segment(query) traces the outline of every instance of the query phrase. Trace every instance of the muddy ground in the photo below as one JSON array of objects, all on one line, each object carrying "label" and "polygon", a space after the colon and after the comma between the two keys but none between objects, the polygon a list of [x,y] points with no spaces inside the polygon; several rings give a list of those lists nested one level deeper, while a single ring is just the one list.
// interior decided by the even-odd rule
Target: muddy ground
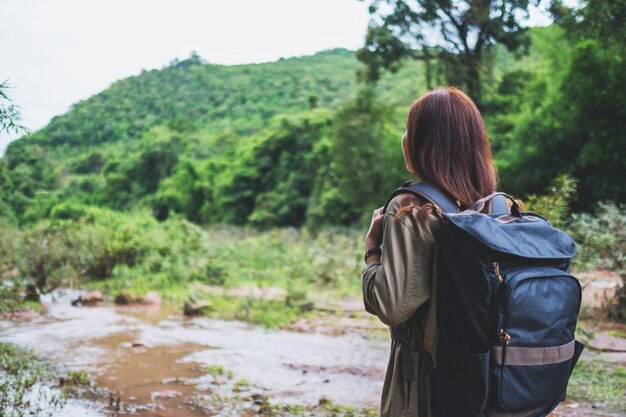
[{"label": "muddy ground", "polygon": [[[289,329],[271,330],[240,322],[215,320],[203,317],[187,318],[169,306],[117,306],[107,303],[89,307],[73,307],[70,301],[77,296],[77,292],[56,292],[45,299],[46,314],[20,316],[0,321],[0,340],[26,347],[72,371],[86,371],[92,382],[72,398],[55,416],[71,417],[78,416],[131,415],[173,417],[255,415],[305,415],[297,408],[306,404],[308,415],[316,415],[330,407],[360,415],[374,414],[378,405],[389,349],[388,333],[385,327],[362,312],[360,300],[341,300],[323,308],[314,318],[293,323]],[[612,275],[594,279],[583,277],[586,309],[581,317],[581,325],[594,329],[585,355],[602,355],[605,361],[626,365],[626,339],[614,336],[625,330],[623,326],[608,324],[595,319],[592,312],[600,305],[605,294],[614,288]],[[552,416],[617,416],[626,414],[608,411],[606,404],[567,400],[554,412]]]}]

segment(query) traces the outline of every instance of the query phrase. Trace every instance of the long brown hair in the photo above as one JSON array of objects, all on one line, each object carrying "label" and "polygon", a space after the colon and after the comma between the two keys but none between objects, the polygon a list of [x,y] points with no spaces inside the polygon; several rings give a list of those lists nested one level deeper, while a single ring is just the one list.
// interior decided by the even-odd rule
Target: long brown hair
[{"label": "long brown hair", "polygon": [[[470,97],[455,87],[441,87],[426,93],[413,103],[408,113],[406,126],[409,155],[412,165],[421,181],[429,182],[437,186],[455,200],[461,209],[468,208],[477,200],[496,191],[497,177],[488,136],[480,112]],[[434,207],[426,203],[420,210],[418,217],[424,221]],[[405,207],[402,212],[411,211],[411,207]]]}]

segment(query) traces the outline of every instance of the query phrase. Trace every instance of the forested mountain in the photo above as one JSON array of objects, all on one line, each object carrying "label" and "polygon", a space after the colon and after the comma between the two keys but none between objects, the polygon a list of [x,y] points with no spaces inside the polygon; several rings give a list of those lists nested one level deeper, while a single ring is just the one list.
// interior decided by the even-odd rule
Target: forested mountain
[{"label": "forested mountain", "polygon": [[183,61],[174,61],[163,69],[144,71],[139,75],[117,81],[111,87],[88,99],[78,103],[66,114],[56,118],[36,136],[53,145],[71,144],[94,145],[98,143],[137,138],[150,127],[168,122],[183,127],[208,127],[215,132],[229,127],[237,132],[248,133],[267,125],[274,115],[306,110],[310,106],[337,107],[345,97],[346,93],[356,87],[354,73],[357,63],[350,52],[345,50],[334,50],[303,58],[294,58],[266,64],[228,66],[208,64],[195,54]]},{"label": "forested mountain", "polygon": [[[322,186],[315,181],[317,169],[329,171],[329,146],[333,113],[356,96],[359,89],[356,74],[359,64],[350,50],[335,49],[304,57],[284,59],[271,63],[229,66],[208,64],[195,54],[183,61],[174,61],[160,70],[144,71],[139,75],[117,81],[106,90],[74,105],[66,114],[56,117],[43,129],[10,145],[0,167],[4,215],[21,223],[34,221],[78,205],[96,205],[118,209],[148,205],[159,218],[165,218],[173,209],[198,222],[221,221],[240,223],[251,221],[261,224],[302,224],[312,188]],[[406,107],[424,88],[419,64],[409,62],[399,73],[385,77],[376,88],[377,95],[385,104],[384,114],[390,114],[392,106]],[[294,213],[270,214],[271,208],[280,205],[284,198],[293,202],[282,210]],[[242,217],[240,212],[256,205],[259,209]],[[245,183],[248,189],[235,193]],[[402,130],[401,117],[396,130]],[[294,180],[299,174],[303,180]]]},{"label": "forested mountain", "polygon": [[[225,222],[260,226],[358,224],[370,210],[383,203],[390,190],[406,179],[399,144],[409,103],[428,88],[423,64],[408,60],[394,73],[386,72],[375,86],[358,82],[356,75],[361,66],[350,50],[335,49],[308,56],[261,64],[228,66],[209,64],[194,54],[185,60],[118,81],[104,91],[74,105],[66,114],[54,118],[45,128],[11,144],[0,162],[0,209],[5,220],[24,225],[48,218],[79,218],[92,206],[117,210],[149,208],[160,221],[175,213],[200,224]],[[541,192],[557,174],[571,173],[581,181],[582,208],[589,208],[598,199],[624,200],[624,192],[614,174],[623,163],[616,138],[622,102],[599,99],[595,111],[579,100],[591,88],[600,98],[606,89],[619,90],[624,62],[597,44],[569,40],[559,26],[532,29],[530,54],[517,58],[498,45],[490,49],[483,77],[482,109],[494,147],[504,189],[520,196]],[[585,71],[610,73],[606,86],[592,84]],[[613,150],[607,154],[600,152],[603,145]],[[586,116],[592,109],[597,115],[590,119]],[[585,129],[575,128],[579,120]]]},{"label": "forested mountain", "polygon": [[[67,144],[92,146],[99,143],[137,138],[150,127],[167,123],[183,128],[204,128],[212,133],[230,129],[237,133],[247,134],[267,126],[272,117],[283,114],[291,114],[315,107],[336,108],[352,96],[358,87],[355,74],[359,65],[352,52],[344,49],[336,49],[318,53],[312,56],[283,59],[271,63],[225,66],[206,63],[195,53],[183,61],[174,60],[163,69],[144,71],[139,75],[117,81],[106,90],[74,105],[67,114],[54,118],[49,125],[36,134],[36,138],[54,146]],[[390,82],[389,77],[380,89],[396,102],[405,102],[417,94],[419,83],[415,82],[412,88]],[[405,69],[403,77],[417,81],[420,74],[413,66]]]}]

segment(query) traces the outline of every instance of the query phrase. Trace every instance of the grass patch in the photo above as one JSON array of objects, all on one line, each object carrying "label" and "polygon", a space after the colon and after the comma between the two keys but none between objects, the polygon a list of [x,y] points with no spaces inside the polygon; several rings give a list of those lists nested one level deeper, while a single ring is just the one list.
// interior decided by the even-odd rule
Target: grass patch
[{"label": "grass patch", "polygon": [[[362,268],[360,254],[361,236],[354,230],[331,230],[323,231],[314,236],[303,230],[288,228],[260,231],[238,227],[216,226],[208,229],[193,229],[196,245],[187,257],[158,260],[152,255],[150,263],[137,263],[133,265],[118,265],[113,269],[111,278],[103,280],[89,280],[84,283],[87,288],[100,290],[112,297],[124,291],[139,300],[150,291],[157,291],[165,302],[175,305],[182,309],[183,304],[191,298],[210,304],[201,312],[210,317],[229,320],[239,320],[262,325],[269,328],[284,327],[299,319],[309,317],[312,313],[309,308],[301,308],[311,301],[307,295],[313,294],[319,299],[334,299],[346,296],[360,297],[360,272]],[[233,296],[203,292],[202,286],[215,286],[228,287],[264,288],[273,287],[285,290],[284,299],[261,299],[250,296]],[[193,274],[186,271],[186,263],[194,262],[202,257],[201,268],[193,267]]]},{"label": "grass patch", "polygon": [[208,365],[205,369],[206,372],[214,377],[214,378],[223,376],[227,378],[228,379],[232,379],[233,375],[232,371],[228,370],[225,369],[223,365]]},{"label": "grass patch", "polygon": [[251,297],[232,297],[216,295],[211,295],[206,298],[211,308],[205,310],[207,316],[227,320],[238,320],[258,324],[268,328],[273,328],[286,326],[298,318],[306,316],[311,313],[302,312],[299,307],[291,306],[284,302],[259,299],[255,299]]},{"label": "grass patch", "polygon": [[182,305],[191,298],[197,301],[206,301],[207,306],[201,310],[202,314],[208,317],[226,320],[238,320],[261,325],[267,328],[277,328],[287,326],[297,319],[311,316],[310,312],[302,311],[298,304],[294,304],[291,298],[286,297],[284,301],[259,299],[251,297],[240,297],[217,294],[203,294],[198,291],[198,281],[187,284],[165,283],[159,280],[153,281],[137,278],[129,286],[119,281],[95,282],[88,288],[96,288],[110,295],[118,294],[123,291],[127,292],[131,297],[141,299],[149,291],[155,290],[153,283],[158,286],[157,292],[159,292],[165,302],[178,306],[182,314]]},{"label": "grass patch", "polygon": [[52,415],[63,406],[65,399],[63,395],[50,388],[57,375],[51,368],[47,366],[32,352],[7,343],[0,343],[0,414],[4,417],[19,417],[35,415],[43,417]]},{"label": "grass patch", "polygon": [[233,386],[232,391],[237,393],[240,392],[244,391],[250,388],[251,384],[247,379],[238,379]]},{"label": "grass patch", "polygon": [[278,415],[289,417],[302,416],[355,417],[375,417],[379,415],[378,410],[372,409],[343,406],[335,404],[329,399],[325,397],[321,397],[317,406],[304,406],[280,405],[272,407],[272,411]]},{"label": "grass patch", "polygon": [[626,333],[625,331],[611,330],[607,332],[607,335],[614,337],[621,338],[625,338],[626,340]]},{"label": "grass patch", "polygon": [[23,310],[31,310],[37,312],[42,312],[42,307],[40,303],[35,301],[27,300],[18,292],[12,288],[8,288],[0,284],[0,313],[11,312]]},{"label": "grass patch", "polygon": [[[100,210],[92,216],[75,220],[57,220],[41,223],[31,234],[15,230],[20,249],[12,259],[0,260],[0,271],[16,271],[16,285],[0,296],[0,307],[13,310],[21,306],[39,307],[38,303],[24,303],[22,294],[24,288],[32,284],[28,274],[39,267],[42,275],[42,289],[58,286],[69,286],[100,290],[111,299],[122,293],[134,300],[140,300],[150,291],[157,291],[164,302],[183,310],[185,303],[192,299],[206,302],[211,306],[202,313],[214,318],[245,321],[271,328],[287,326],[296,320],[309,317],[316,303],[348,296],[360,298],[360,284],[362,237],[358,230],[338,229],[323,230],[313,235],[304,229],[279,228],[262,231],[249,228],[226,226],[203,228],[180,219],[173,219],[160,223],[141,212],[126,214]],[[256,290],[250,294],[223,294],[206,291],[207,287],[269,289],[275,294],[271,297],[259,297]],[[36,245],[46,240],[48,247],[42,248]]]},{"label": "grass patch", "polygon": [[65,383],[68,384],[78,386],[88,386],[92,384],[92,379],[89,373],[85,371],[69,371],[64,379]]},{"label": "grass patch", "polygon": [[618,411],[626,411],[626,397],[624,394],[626,391],[626,368],[619,366],[614,366],[605,362],[598,358],[588,360],[579,360],[570,380],[568,391],[568,396],[575,399],[598,403],[604,403],[609,408]]}]

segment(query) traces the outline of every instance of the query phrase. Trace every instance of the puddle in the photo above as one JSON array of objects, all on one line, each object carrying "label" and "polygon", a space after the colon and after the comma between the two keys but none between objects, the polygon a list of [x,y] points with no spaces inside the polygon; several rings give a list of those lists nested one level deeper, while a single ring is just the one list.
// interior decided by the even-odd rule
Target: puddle
[{"label": "puddle", "polygon": [[[388,355],[389,342],[350,334],[337,337],[328,335],[264,329],[240,322],[214,320],[207,318],[184,318],[180,314],[159,306],[119,306],[71,307],[70,301],[77,293],[59,293],[45,300],[49,314],[30,321],[0,322],[0,339],[30,348],[72,370],[88,371],[97,383],[111,392],[110,407],[114,410],[119,399],[121,412],[116,415],[149,415],[191,417],[207,414],[195,405],[198,395],[231,388],[245,380],[249,390],[260,392],[275,401],[286,404],[317,404],[322,396],[337,404],[358,407],[378,407]],[[220,377],[210,373],[210,369],[228,373]]]}]

